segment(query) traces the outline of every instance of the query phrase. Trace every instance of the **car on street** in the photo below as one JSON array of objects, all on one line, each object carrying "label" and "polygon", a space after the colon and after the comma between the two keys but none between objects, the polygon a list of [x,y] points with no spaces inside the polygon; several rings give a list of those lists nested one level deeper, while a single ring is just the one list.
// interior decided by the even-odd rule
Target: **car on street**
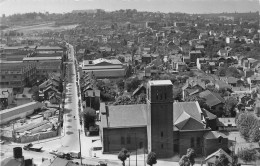
[{"label": "car on street", "polygon": [[107,163],[103,162],[104,161],[99,161],[97,166],[107,166]]},{"label": "car on street", "polygon": [[34,144],[30,143],[26,145],[22,148],[25,150],[29,150],[39,152],[41,152],[42,148],[43,147],[32,145]]}]

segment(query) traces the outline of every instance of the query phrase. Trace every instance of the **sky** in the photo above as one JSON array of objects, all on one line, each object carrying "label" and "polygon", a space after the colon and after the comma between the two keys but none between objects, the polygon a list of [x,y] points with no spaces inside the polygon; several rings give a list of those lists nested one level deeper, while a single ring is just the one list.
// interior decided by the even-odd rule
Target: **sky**
[{"label": "sky", "polygon": [[234,12],[248,12],[250,11],[255,12],[260,10],[260,0],[0,0],[0,15],[4,14],[9,15],[17,13],[40,12],[58,13],[62,13],[71,12],[72,10],[95,9],[104,9],[107,11],[112,11],[122,9],[136,9],[139,11],[150,11],[157,12],[157,11],[166,13],[171,12],[181,12],[193,14],[194,13],[211,13]]}]

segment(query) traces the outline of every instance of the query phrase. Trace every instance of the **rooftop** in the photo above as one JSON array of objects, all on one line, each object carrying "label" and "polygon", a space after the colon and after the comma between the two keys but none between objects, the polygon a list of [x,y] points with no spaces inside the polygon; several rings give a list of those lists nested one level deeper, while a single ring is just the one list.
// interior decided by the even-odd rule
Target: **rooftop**
[{"label": "rooftop", "polygon": [[[138,104],[136,105],[122,105],[112,106],[108,106],[109,114],[108,116],[104,115],[101,116],[101,123],[104,128],[114,128],[133,127],[146,127],[146,118],[144,117],[146,109],[146,104]],[[105,108],[104,104],[100,106],[101,112],[105,112]]]},{"label": "rooftop", "polygon": [[86,60],[83,62],[84,66],[91,65],[95,65],[100,64],[104,62],[110,64],[118,65],[122,65],[122,63],[117,59],[110,59],[98,58],[100,59],[90,60]]},{"label": "rooftop", "polygon": [[63,59],[59,56],[55,57],[27,57],[23,58],[23,61],[30,61],[45,60],[59,60]]},{"label": "rooftop", "polygon": [[169,80],[152,80],[154,81],[150,81],[147,83],[151,86],[157,86],[160,85],[158,86],[163,85],[172,85],[172,82]]}]

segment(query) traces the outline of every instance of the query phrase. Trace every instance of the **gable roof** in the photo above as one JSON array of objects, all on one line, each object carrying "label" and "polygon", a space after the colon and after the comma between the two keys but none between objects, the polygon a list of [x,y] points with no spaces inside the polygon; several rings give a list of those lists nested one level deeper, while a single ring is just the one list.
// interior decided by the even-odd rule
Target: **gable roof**
[{"label": "gable roof", "polygon": [[224,138],[228,138],[224,133],[217,131],[211,131],[207,132],[204,136],[205,139],[216,139],[221,137]]},{"label": "gable roof", "polygon": [[204,114],[205,118],[208,118],[208,120],[218,119],[216,118],[218,117],[205,109],[202,109],[202,110]]},{"label": "gable roof", "polygon": [[219,94],[211,92],[212,91],[207,90],[202,92],[199,94],[199,97],[204,98],[206,100],[206,104],[211,107],[217,105],[221,103],[224,103],[224,100]]},{"label": "gable roof", "polygon": [[[101,115],[101,124],[103,128],[115,128],[134,127],[146,127],[146,119],[145,117],[146,113],[144,113],[146,110],[146,104],[137,104],[135,105],[124,105],[108,106],[108,110],[109,110],[108,116],[106,115]],[[100,111],[102,112],[106,112],[105,107],[106,106],[101,106]]]},{"label": "gable roof", "polygon": [[202,117],[202,112],[198,103],[199,102],[175,102],[177,103],[173,103],[173,123],[176,130],[176,128],[179,130],[202,130],[206,128],[206,126],[204,123],[205,121],[203,115]]},{"label": "gable roof", "polygon": [[206,157],[205,161],[209,160],[210,158],[218,156],[218,157],[222,154],[223,154],[227,157],[229,162],[230,162],[231,164],[232,160],[231,156],[227,154],[224,150],[220,148],[219,150],[213,153]]},{"label": "gable roof", "polygon": [[145,88],[146,90],[146,84],[143,83],[139,86],[138,87],[132,94],[133,96],[137,93],[142,89]]},{"label": "gable roof", "polygon": [[235,118],[218,118],[217,122],[217,126],[227,126],[231,125],[232,127],[236,127]]}]

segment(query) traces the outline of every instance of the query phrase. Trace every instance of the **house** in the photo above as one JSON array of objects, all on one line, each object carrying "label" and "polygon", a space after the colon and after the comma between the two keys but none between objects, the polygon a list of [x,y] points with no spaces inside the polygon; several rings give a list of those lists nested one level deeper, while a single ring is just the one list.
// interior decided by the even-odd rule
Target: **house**
[{"label": "house", "polygon": [[204,45],[196,45],[195,47],[195,51],[196,50],[204,51],[205,47],[204,49]]},{"label": "house", "polygon": [[137,96],[141,94],[142,93],[146,94],[146,85],[142,83],[142,84],[138,86],[138,87],[132,94],[132,96]]},{"label": "house", "polygon": [[234,77],[230,76],[231,77],[220,77],[220,81],[221,80],[234,87],[236,87],[238,82],[238,79]]},{"label": "house", "polygon": [[215,82],[215,88],[219,89],[217,90],[222,89],[232,89],[232,86],[221,80],[215,80],[214,84]]},{"label": "house", "polygon": [[249,80],[250,78],[250,83],[254,85],[259,85],[260,83],[260,75],[254,75],[248,78]]},{"label": "house", "polygon": [[88,107],[93,108],[95,110],[99,110],[100,106],[100,90],[94,89],[89,89],[85,91],[84,92],[84,96],[85,106]]},{"label": "house", "polygon": [[55,92],[51,94],[49,98],[50,103],[53,104],[60,104],[61,100],[61,93]]},{"label": "house", "polygon": [[220,113],[222,112],[225,100],[217,93],[212,92],[208,90],[201,92],[199,95],[200,98],[202,98],[206,100],[206,104],[208,105],[210,109],[214,110],[214,112],[218,113],[217,116],[221,115]]},{"label": "house", "polygon": [[205,160],[206,164],[206,166],[218,166],[216,165],[215,164],[216,159],[218,159],[221,155],[225,155],[227,158],[230,164],[231,162],[232,164],[232,157],[222,149],[220,147],[220,149],[213,153],[207,156]]},{"label": "house", "polygon": [[183,97],[183,101],[186,97],[191,96],[197,94],[203,91],[203,89],[204,91],[206,87],[205,83],[200,80],[190,80],[188,79],[182,88],[183,94],[182,93]]},{"label": "house", "polygon": [[225,57],[229,56],[229,51],[225,49],[220,49],[217,53],[217,55],[222,56],[220,57]]},{"label": "house", "polygon": [[189,54],[190,62],[194,63],[195,65],[197,61],[197,58],[201,58],[202,56],[202,54],[200,50],[192,50],[194,51],[190,51]]},{"label": "house", "polygon": [[210,131],[204,135],[204,155],[208,156],[216,151],[220,148],[221,148],[226,151],[229,151],[228,146],[228,138],[224,133],[217,131]]},{"label": "house", "polygon": [[48,100],[52,93],[57,93],[58,91],[55,87],[51,86],[46,87],[48,88],[43,89],[42,93],[44,94],[44,99],[47,100]]},{"label": "house", "polygon": [[206,125],[207,123],[208,127],[212,128],[210,129],[214,131],[217,130],[217,116],[213,114],[205,109],[202,108],[202,111],[206,120]]},{"label": "house", "polygon": [[217,130],[220,131],[236,131],[238,130],[235,120],[235,118],[218,118],[217,121]]},{"label": "house", "polygon": [[3,109],[10,105],[12,102],[13,104],[14,98],[13,89],[11,88],[0,88],[0,110],[1,108]]}]

